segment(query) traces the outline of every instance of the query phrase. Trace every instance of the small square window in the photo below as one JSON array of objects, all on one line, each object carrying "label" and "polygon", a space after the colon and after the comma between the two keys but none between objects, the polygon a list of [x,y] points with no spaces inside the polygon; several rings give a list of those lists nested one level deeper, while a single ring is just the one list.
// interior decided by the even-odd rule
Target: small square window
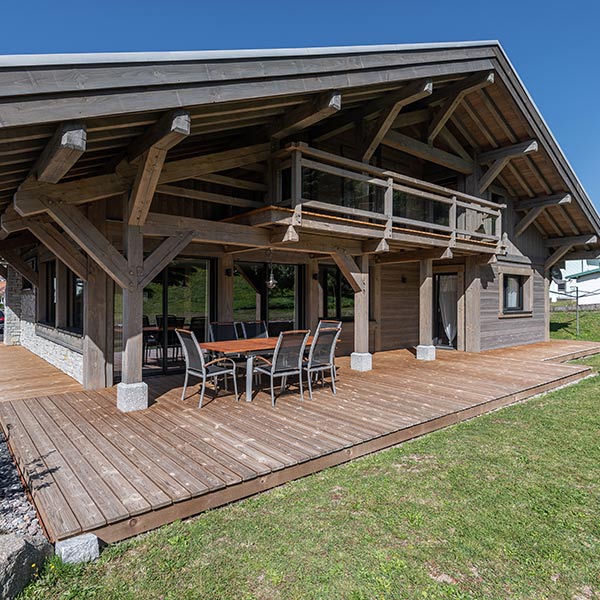
[{"label": "small square window", "polygon": [[504,291],[503,292],[503,308],[505,312],[516,312],[524,310],[524,277],[519,275],[511,275],[505,274],[503,278]]}]

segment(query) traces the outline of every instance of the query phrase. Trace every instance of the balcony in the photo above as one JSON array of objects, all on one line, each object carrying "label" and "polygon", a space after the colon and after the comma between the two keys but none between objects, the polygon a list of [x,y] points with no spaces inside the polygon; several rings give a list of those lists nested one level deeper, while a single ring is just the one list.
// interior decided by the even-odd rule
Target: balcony
[{"label": "balcony", "polygon": [[499,253],[503,251],[502,232],[502,210],[505,206],[440,186],[342,157],[296,142],[277,154],[273,215],[273,220],[302,228],[328,232],[332,235],[345,235],[359,238],[380,239],[401,247],[443,246],[460,251],[471,252]]}]

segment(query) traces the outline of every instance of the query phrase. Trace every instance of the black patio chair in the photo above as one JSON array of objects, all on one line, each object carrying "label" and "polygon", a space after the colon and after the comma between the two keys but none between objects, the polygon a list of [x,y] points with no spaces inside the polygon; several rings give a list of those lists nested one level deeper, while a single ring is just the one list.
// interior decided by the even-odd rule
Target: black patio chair
[{"label": "black patio chair", "polygon": [[203,353],[193,332],[188,330],[176,329],[175,332],[180,341],[183,352],[186,368],[184,385],[181,399],[184,400],[189,376],[191,375],[202,380],[200,395],[199,408],[202,407],[205,391],[207,378],[212,378],[215,383],[215,389],[217,394],[219,389],[217,383],[219,376],[223,376],[232,375],[236,401],[239,401],[236,373],[236,364],[232,359],[226,358],[218,358],[209,362],[205,362]]},{"label": "black patio chair", "polygon": [[268,337],[268,330],[265,321],[244,321],[242,323],[244,338],[248,339],[255,338],[263,338]]},{"label": "black patio chair", "polygon": [[336,380],[335,351],[336,345],[341,332],[341,328],[328,327],[324,326],[320,323],[309,350],[308,359],[303,362],[303,371],[306,371],[307,375],[310,399],[312,400],[313,396],[312,391],[312,378],[314,374],[324,376],[325,371],[330,370],[332,390],[336,395],[335,378]]},{"label": "black patio chair", "polygon": [[234,322],[210,322],[209,329],[210,341],[214,342],[235,340],[238,339],[238,333]]},{"label": "black patio chair", "polygon": [[298,375],[301,399],[304,399],[303,392],[302,371],[304,350],[310,333],[308,330],[294,330],[280,333],[273,355],[272,361],[262,356],[256,356],[255,360],[260,362],[254,368],[255,373],[266,375],[270,377],[270,386],[272,406],[275,406],[274,382],[275,378],[282,378],[282,391],[286,384],[288,376]]}]

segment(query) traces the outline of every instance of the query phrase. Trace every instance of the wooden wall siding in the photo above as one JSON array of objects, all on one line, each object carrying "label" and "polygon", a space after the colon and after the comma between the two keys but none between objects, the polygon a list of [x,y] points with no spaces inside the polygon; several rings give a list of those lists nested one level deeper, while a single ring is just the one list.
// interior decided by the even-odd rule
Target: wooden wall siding
[{"label": "wooden wall siding", "polygon": [[514,202],[510,199],[506,199],[507,207],[503,214],[503,229],[508,235],[507,254],[521,256],[529,258],[533,264],[543,264],[547,253],[544,243],[544,239],[534,222],[524,233],[517,237],[514,234],[515,227],[524,213],[518,213],[514,208]]},{"label": "wooden wall siding", "polygon": [[[393,265],[385,265],[381,267],[381,287],[379,291],[371,288],[371,319],[370,324],[369,347],[371,352],[413,347],[418,344],[419,327],[419,266],[417,262]],[[346,356],[352,353],[354,349],[354,322],[345,322],[342,327],[342,333],[338,345],[337,356]],[[376,294],[380,294],[381,316],[378,324],[373,309]],[[381,348],[376,348],[376,330],[379,326],[381,333]],[[373,277],[373,268],[370,275]],[[405,282],[401,281],[404,276]]]},{"label": "wooden wall siding", "polygon": [[534,269],[533,276],[532,317],[499,318],[500,295],[498,271],[496,266],[486,265],[480,267],[481,277],[481,351],[488,350],[522,344],[545,341],[546,337],[545,302],[545,289],[543,273],[538,269]]},{"label": "wooden wall siding", "polygon": [[411,347],[417,346],[419,338],[419,263],[406,263],[394,265],[386,265],[382,267],[381,282],[381,336],[382,350]]}]

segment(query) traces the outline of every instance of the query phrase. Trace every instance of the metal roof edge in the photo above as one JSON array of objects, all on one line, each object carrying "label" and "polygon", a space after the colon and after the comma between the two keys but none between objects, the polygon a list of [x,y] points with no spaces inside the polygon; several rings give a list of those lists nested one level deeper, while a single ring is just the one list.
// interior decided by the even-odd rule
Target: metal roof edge
[{"label": "metal roof edge", "polygon": [[242,60],[256,58],[301,57],[384,52],[401,52],[419,50],[454,49],[487,46],[501,46],[497,40],[484,41],[445,42],[427,43],[372,45],[295,48],[220,50],[158,52],[123,52],[32,54],[0,55],[0,67],[19,67],[60,66],[86,64],[106,64],[125,63],[229,60]]}]

